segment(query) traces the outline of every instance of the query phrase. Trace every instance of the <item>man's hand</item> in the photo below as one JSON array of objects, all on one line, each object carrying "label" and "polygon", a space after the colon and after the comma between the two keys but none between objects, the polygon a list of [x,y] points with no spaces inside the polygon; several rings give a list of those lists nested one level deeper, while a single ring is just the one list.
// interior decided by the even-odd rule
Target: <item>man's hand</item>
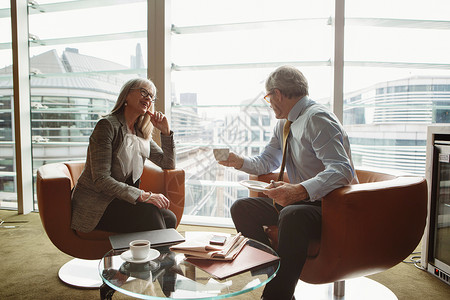
[{"label": "man's hand", "polygon": [[219,161],[218,163],[224,166],[231,167],[235,167],[233,168],[238,169],[242,168],[244,161],[243,157],[242,157],[235,153],[230,151],[228,159],[224,161]]},{"label": "man's hand", "polygon": [[266,195],[272,199],[278,204],[284,207],[299,201],[309,199],[309,196],[305,188],[300,184],[292,184],[279,181],[277,182],[271,182],[271,185],[268,186],[269,190],[262,192]]}]

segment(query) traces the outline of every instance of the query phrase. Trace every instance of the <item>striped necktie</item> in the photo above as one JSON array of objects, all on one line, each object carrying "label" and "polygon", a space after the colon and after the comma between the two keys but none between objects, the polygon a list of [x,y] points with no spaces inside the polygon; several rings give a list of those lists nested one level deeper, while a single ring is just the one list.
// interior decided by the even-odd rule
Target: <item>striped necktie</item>
[{"label": "striped necktie", "polygon": [[[278,181],[282,181],[283,179],[284,172],[286,161],[287,142],[287,138],[289,134],[292,121],[286,120],[283,130],[283,153],[282,164],[280,170],[279,176],[278,177]],[[277,213],[279,213],[279,211],[274,200],[272,198],[273,203],[273,207],[274,207]]]},{"label": "striped necktie", "polygon": [[283,154],[282,163],[279,174],[278,181],[282,181],[283,179],[284,172],[286,161],[287,141],[288,136],[290,131],[290,128],[292,121],[286,120],[283,130]]}]

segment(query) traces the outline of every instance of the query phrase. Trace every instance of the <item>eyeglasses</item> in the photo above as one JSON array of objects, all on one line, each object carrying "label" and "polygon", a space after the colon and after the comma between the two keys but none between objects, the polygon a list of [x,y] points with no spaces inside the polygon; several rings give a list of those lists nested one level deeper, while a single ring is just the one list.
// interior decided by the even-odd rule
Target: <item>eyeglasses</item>
[{"label": "eyeglasses", "polygon": [[145,98],[149,97],[151,102],[154,103],[156,100],[153,95],[144,88],[130,88],[133,90],[140,90],[140,92],[141,96]]},{"label": "eyeglasses", "polygon": [[264,100],[268,103],[270,104],[271,103],[270,96],[272,93],[273,92],[269,92],[268,94],[264,96]]}]

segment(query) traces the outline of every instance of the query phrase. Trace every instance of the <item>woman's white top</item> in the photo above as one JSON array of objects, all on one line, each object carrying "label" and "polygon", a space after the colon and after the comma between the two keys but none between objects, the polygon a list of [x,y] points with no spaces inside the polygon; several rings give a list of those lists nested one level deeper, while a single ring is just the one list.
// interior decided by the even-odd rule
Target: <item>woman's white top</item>
[{"label": "woman's white top", "polygon": [[118,152],[118,158],[123,173],[126,179],[132,173],[132,179],[134,184],[141,176],[143,171],[145,158],[149,157],[150,153],[150,141],[137,136],[130,132],[125,135],[123,143],[120,148]]}]

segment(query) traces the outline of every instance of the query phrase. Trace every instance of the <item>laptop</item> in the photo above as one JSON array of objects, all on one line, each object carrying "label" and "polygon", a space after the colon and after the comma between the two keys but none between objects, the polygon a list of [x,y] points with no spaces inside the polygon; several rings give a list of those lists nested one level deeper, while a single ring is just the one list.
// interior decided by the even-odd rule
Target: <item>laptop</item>
[{"label": "laptop", "polygon": [[113,235],[109,236],[109,238],[112,248],[116,250],[125,249],[129,248],[129,243],[134,240],[149,240],[151,243],[151,248],[155,247],[166,246],[177,244],[185,241],[185,238],[178,232],[172,228],[163,229],[147,231],[128,233]]}]

